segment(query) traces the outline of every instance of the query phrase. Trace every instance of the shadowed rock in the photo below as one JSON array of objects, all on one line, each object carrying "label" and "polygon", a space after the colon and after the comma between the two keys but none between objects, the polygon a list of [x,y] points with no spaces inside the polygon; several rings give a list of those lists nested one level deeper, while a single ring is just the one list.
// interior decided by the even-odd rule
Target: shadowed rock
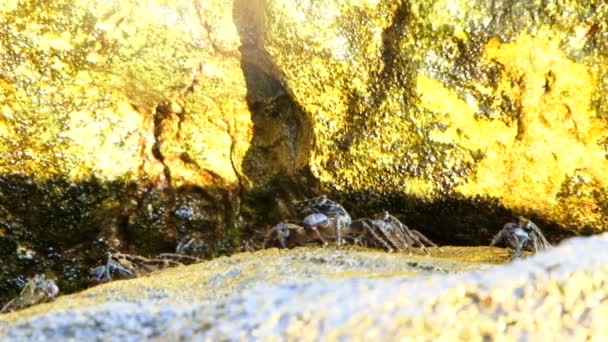
[{"label": "shadowed rock", "polygon": [[506,251],[495,253],[486,248],[468,249],[444,247],[443,255],[460,261],[432,257],[396,255],[368,251],[319,249],[272,250],[241,254],[204,263],[171,269],[148,277],[110,283],[17,313],[0,316],[0,335],[4,340],[81,338],[138,340],[142,338],[185,339],[326,339],[331,337],[392,339],[418,336],[426,340],[441,338],[494,339],[501,337],[530,340],[541,339],[570,340],[574,338],[605,338],[608,313],[607,277],[608,273],[608,234],[589,238],[576,238],[545,252],[505,265],[491,266],[477,262],[505,260]]}]

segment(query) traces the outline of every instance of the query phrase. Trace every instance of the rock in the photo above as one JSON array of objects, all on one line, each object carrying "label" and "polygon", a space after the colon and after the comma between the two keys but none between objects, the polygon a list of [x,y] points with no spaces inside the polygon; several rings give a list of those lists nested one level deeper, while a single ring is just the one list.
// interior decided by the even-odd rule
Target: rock
[{"label": "rock", "polygon": [[[342,194],[375,193],[381,200],[391,196],[411,201],[434,202],[449,198],[471,203],[490,202],[482,211],[490,211],[494,201],[512,211],[534,214],[536,218],[581,231],[601,231],[608,225],[608,211],[604,200],[608,187],[608,122],[608,103],[605,96],[608,86],[608,48],[604,24],[608,18],[608,5],[597,0],[591,12],[583,2],[570,1],[566,4],[558,1],[520,3],[515,1],[488,2],[484,1],[344,1],[302,2],[275,0],[266,4],[261,40],[291,94],[310,116],[314,140],[309,166],[316,177]],[[474,223],[467,237],[472,241],[477,236],[489,238],[482,225]],[[452,228],[449,219],[432,228],[445,236]],[[455,217],[467,215],[467,211],[451,214]],[[361,200],[352,195],[348,199],[356,203]]]},{"label": "rock", "polygon": [[0,304],[16,293],[29,273],[44,272],[59,280],[59,286],[67,292],[83,287],[89,269],[107,248],[143,254],[172,252],[181,238],[195,235],[200,241],[202,255],[209,256],[229,252],[235,243],[238,199],[243,173],[241,165],[249,146],[252,124],[246,99],[247,85],[240,64],[240,37],[232,18],[232,8],[219,1],[134,1],[127,4],[103,1],[61,1],[42,6],[36,1],[11,2],[0,4],[0,71],[0,173],[0,252],[3,262],[0,268]]},{"label": "rock", "polygon": [[578,2],[475,2],[358,0],[354,1],[202,1],[136,0],[125,4],[108,1],[60,0],[44,6],[34,0],[4,2],[0,12],[0,155],[0,304],[17,294],[28,276],[43,273],[67,293],[85,287],[88,271],[107,250],[152,255],[187,245],[187,252],[204,257],[233,253],[243,241],[290,216],[289,201],[327,192],[358,218],[388,209],[438,243],[485,244],[514,213],[532,217],[554,242],[571,234],[601,232],[608,224],[606,158],[608,147],[606,91],[608,46],[605,39],[606,4],[598,1],[592,12]]},{"label": "rock", "polygon": [[[222,258],[199,264],[165,270],[147,277],[106,284],[19,312],[0,316],[0,334],[3,340],[70,339],[84,338],[133,340],[150,339],[266,339],[309,340],[339,338],[358,339],[402,339],[412,335],[429,341],[437,338],[474,340],[489,339],[601,340],[606,337],[608,262],[608,234],[588,238],[577,238],[542,253],[504,265],[479,264],[479,260],[496,262],[507,254],[498,250],[447,247],[436,257],[412,256],[355,250],[312,249],[278,250],[274,249]],[[456,256],[456,260],[441,259],[442,256]]]}]

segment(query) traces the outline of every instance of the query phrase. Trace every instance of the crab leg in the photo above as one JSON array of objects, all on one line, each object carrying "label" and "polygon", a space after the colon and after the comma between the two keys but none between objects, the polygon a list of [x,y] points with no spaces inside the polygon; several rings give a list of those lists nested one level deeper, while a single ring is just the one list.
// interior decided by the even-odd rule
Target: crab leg
[{"label": "crab leg", "polygon": [[436,248],[440,248],[425,236],[423,234],[416,230],[411,230],[411,232],[417,236],[428,246]]},{"label": "crab leg", "polygon": [[[430,254],[425,247],[424,243],[425,244],[430,247],[433,247],[439,249],[439,247],[431,241],[425,236],[423,234],[416,230],[410,230],[411,234],[416,237],[417,242],[419,243],[423,250],[426,254]],[[420,242],[422,241],[423,243]]]},{"label": "crab leg", "polygon": [[397,229],[399,229],[399,234],[397,236],[402,243],[404,245],[409,249],[417,240],[413,237],[408,227],[402,224],[401,222],[397,221],[398,222]]},{"label": "crab leg", "polygon": [[164,259],[162,260],[170,259],[174,262],[177,262],[178,264],[183,262],[188,263],[196,263],[201,261],[201,259],[196,257],[182,254],[174,253],[162,253],[158,255],[159,260],[160,259]]},{"label": "crab leg", "polygon": [[[375,240],[380,242],[389,253],[393,252],[394,250],[386,240],[377,234],[373,227],[374,226],[373,222],[371,222],[371,226],[368,222],[362,221],[360,221],[366,231],[370,233],[373,236]],[[365,220],[368,221],[370,220]]]},{"label": "crab leg", "polygon": [[[421,245],[419,240],[413,235],[408,227],[398,220],[393,218],[394,217],[390,216],[392,218],[391,221],[396,224],[397,229],[398,229],[400,234],[397,235],[407,248],[410,253],[411,253],[411,247],[416,242],[420,245]],[[424,245],[423,248],[424,250]]]},{"label": "crab leg", "polygon": [[0,309],[0,313],[3,313],[7,311],[7,309],[20,297],[16,297],[12,299],[1,308],[3,309]]},{"label": "crab leg", "polygon": [[338,218],[336,218],[336,234],[337,244],[339,247],[342,243],[341,228],[341,220]]},{"label": "crab leg", "polygon": [[494,246],[502,241],[506,238],[506,232],[505,230],[501,230],[500,232],[495,235],[490,244],[490,247]]},{"label": "crab leg", "polygon": [[322,236],[317,228],[318,227],[311,227],[310,229],[314,232],[316,237],[321,241],[323,245],[327,245],[328,244],[327,242]]},{"label": "crab leg", "polygon": [[282,248],[285,249],[287,248],[286,240],[284,236],[280,234],[278,234],[278,240]]},{"label": "crab leg", "polygon": [[112,256],[111,252],[108,252],[108,258],[105,269],[107,280],[108,278],[108,282],[112,281],[111,272],[112,260]]}]

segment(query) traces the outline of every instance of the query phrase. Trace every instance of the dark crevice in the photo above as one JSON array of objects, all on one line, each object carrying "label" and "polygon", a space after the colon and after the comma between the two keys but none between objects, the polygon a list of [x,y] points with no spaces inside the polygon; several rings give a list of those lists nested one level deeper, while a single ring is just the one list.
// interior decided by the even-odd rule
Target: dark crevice
[{"label": "dark crevice", "polygon": [[298,106],[291,96],[289,89],[284,86],[277,68],[263,46],[265,26],[265,0],[236,0],[233,9],[233,19],[237,27],[241,41],[241,64],[247,87],[246,99],[253,121],[253,136],[241,169],[252,187],[262,187],[276,176],[294,177],[308,164],[309,152],[312,145],[312,125],[309,115]]},{"label": "dark crevice", "polygon": [[318,185],[317,181],[307,168],[309,156],[313,143],[311,118],[293,99],[289,89],[283,84],[280,73],[263,46],[265,27],[265,0],[235,0],[233,7],[233,20],[237,27],[241,42],[241,68],[245,77],[247,89],[246,99],[253,123],[253,133],[249,149],[243,159],[241,168],[247,183],[239,194],[242,202],[240,216],[242,220],[241,235],[243,239],[249,239],[258,232],[274,224],[277,219],[287,215],[280,212],[292,199],[315,195]]},{"label": "dark crevice", "polygon": [[162,124],[164,120],[168,118],[172,114],[170,110],[170,105],[167,103],[162,103],[155,108],[154,113],[154,120],[153,133],[155,141],[152,151],[153,156],[163,164],[164,168],[163,170],[166,181],[169,187],[171,187],[171,171],[169,167],[164,163],[164,157],[161,150],[162,141],[161,137],[163,129]]}]

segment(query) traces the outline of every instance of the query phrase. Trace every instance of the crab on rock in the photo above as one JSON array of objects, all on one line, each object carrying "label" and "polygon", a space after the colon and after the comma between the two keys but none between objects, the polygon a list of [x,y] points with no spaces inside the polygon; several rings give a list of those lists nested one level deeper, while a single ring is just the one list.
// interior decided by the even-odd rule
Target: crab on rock
[{"label": "crab on rock", "polygon": [[18,296],[12,299],[0,309],[0,313],[1,313],[19,310],[36,304],[53,300],[59,294],[59,289],[54,280],[50,279],[46,279],[44,274],[37,274],[32,278],[30,278]]},{"label": "crab on rock", "polygon": [[543,250],[551,246],[550,244],[536,224],[524,217],[520,216],[518,223],[509,222],[504,225],[502,230],[497,233],[491,241],[490,246],[496,245],[500,243],[506,243],[507,247],[514,250],[514,257],[521,257],[523,251],[528,250],[535,253]]},{"label": "crab on rock", "polygon": [[304,226],[310,229],[317,230],[321,229],[326,235],[335,235],[336,243],[340,246],[343,242],[342,231],[350,225],[352,221],[351,217],[341,204],[331,200],[326,195],[322,195],[318,197],[301,201],[292,202],[299,213],[306,216],[303,221]]},{"label": "crab on rock", "polygon": [[357,240],[361,240],[365,241],[365,245],[369,244],[374,245],[380,244],[389,252],[396,250],[400,252],[405,250],[411,253],[412,247],[417,244],[427,255],[429,253],[426,247],[430,247],[439,248],[434,243],[417,230],[412,230],[387,211],[385,211],[372,219],[366,218],[353,221],[349,227],[351,233],[356,233],[358,236]]},{"label": "crab on rock", "polygon": [[150,259],[140,256],[121,253],[114,253],[108,252],[100,265],[90,270],[91,277],[90,282],[94,284],[109,282],[115,279],[125,279],[138,277],[160,269],[182,265],[183,263],[172,259],[175,254],[162,254],[156,259]]},{"label": "crab on rock", "polygon": [[438,247],[418,231],[410,229],[396,218],[385,211],[374,219],[365,218],[353,221],[342,205],[330,199],[325,195],[309,199],[293,202],[296,209],[304,218],[302,222],[281,222],[270,230],[264,243],[266,247],[269,243],[276,242],[283,248],[296,246],[318,241],[327,244],[326,239],[335,240],[339,246],[347,239],[363,245],[381,246],[390,252],[395,250],[411,252],[411,247],[417,244],[428,254],[426,246]]}]

